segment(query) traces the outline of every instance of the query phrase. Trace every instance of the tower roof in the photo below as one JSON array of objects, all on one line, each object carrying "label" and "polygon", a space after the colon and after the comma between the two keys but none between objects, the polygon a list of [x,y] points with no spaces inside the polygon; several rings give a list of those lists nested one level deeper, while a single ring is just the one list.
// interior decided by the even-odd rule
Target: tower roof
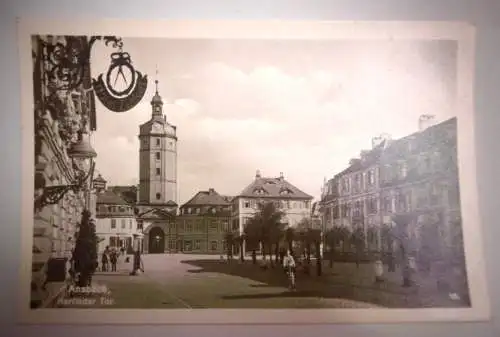
[{"label": "tower roof", "polygon": [[163,105],[163,102],[161,96],[159,95],[158,88],[158,81],[156,78],[155,82],[156,90],[155,89],[155,94],[152,99],[151,102],[152,105]]}]

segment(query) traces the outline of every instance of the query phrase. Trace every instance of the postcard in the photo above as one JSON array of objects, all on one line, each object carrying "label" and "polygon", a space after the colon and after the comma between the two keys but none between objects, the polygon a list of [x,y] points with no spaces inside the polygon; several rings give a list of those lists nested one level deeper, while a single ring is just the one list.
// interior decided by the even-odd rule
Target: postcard
[{"label": "postcard", "polygon": [[474,103],[474,27],[459,22],[194,21],[77,20],[72,22],[24,18],[18,21],[22,111],[23,191],[19,320],[24,323],[135,324],[258,324],[367,323],[488,320],[489,311],[476,178]]}]

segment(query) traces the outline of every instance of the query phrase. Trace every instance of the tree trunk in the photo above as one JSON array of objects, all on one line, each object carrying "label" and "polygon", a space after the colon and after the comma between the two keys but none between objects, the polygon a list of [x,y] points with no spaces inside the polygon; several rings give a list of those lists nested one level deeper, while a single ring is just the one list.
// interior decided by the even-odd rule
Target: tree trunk
[{"label": "tree trunk", "polygon": [[243,241],[241,241],[239,247],[240,245],[240,258],[241,262],[244,262],[244,258],[243,245]]},{"label": "tree trunk", "polygon": [[256,254],[257,256],[256,251],[255,249],[253,250],[252,251],[252,263],[254,264],[258,263],[257,262]]},{"label": "tree trunk", "polygon": [[311,260],[311,244],[309,243],[307,243],[306,249],[307,263],[310,264]]},{"label": "tree trunk", "polygon": [[288,243],[288,249],[291,251],[289,252],[293,252],[293,240],[289,240]]},{"label": "tree trunk", "polygon": [[335,252],[335,248],[333,247],[330,248],[329,266],[331,268],[333,268],[334,258]]},{"label": "tree trunk", "polygon": [[276,243],[275,246],[275,262],[278,263],[279,259],[279,243]]},{"label": "tree trunk", "polygon": [[320,247],[321,249],[320,243],[316,243],[316,258],[317,272],[317,276],[321,276],[322,274],[322,263],[321,254]]}]

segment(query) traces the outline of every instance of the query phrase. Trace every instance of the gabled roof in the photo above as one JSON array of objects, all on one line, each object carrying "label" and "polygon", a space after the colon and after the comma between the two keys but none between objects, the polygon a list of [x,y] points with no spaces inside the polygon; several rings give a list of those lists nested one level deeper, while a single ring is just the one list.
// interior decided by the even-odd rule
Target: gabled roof
[{"label": "gabled roof", "polygon": [[257,176],[254,181],[243,190],[238,196],[241,197],[274,198],[287,199],[313,199],[313,197],[302,191],[281,177],[275,178],[263,177]]},{"label": "gabled roof", "polygon": [[138,217],[144,219],[169,219],[175,216],[173,213],[165,210],[156,208],[152,208],[142,213],[138,214]]},{"label": "gabled roof", "polygon": [[97,195],[97,204],[118,205],[128,205],[130,204],[117,194],[110,190],[107,190]]},{"label": "gabled roof", "polygon": [[211,188],[207,191],[200,191],[197,193],[188,201],[180,207],[182,208],[190,206],[226,206],[230,205],[230,201],[227,196],[222,196],[213,189]]}]

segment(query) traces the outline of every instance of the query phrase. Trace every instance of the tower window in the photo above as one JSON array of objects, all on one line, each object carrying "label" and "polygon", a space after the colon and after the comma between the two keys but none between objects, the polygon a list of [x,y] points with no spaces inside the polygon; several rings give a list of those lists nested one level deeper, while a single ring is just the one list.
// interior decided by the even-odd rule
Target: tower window
[{"label": "tower window", "polygon": [[156,141],[156,145],[159,146],[160,146],[160,138],[157,138]]},{"label": "tower window", "polygon": [[156,154],[156,160],[160,160],[160,152],[156,152],[155,156]]},{"label": "tower window", "polygon": [[161,173],[161,169],[160,168],[156,168],[156,175],[160,175]]},{"label": "tower window", "polygon": [[157,200],[161,199],[161,194],[160,193],[156,193],[156,198]]}]

